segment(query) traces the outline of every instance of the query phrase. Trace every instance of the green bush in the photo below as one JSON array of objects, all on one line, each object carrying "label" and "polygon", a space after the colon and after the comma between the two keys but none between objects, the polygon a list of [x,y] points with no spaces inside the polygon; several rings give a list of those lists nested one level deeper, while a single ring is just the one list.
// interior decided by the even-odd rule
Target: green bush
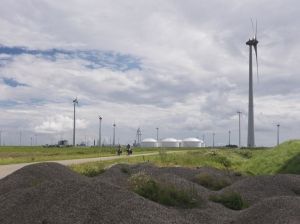
[{"label": "green bush", "polygon": [[173,186],[160,184],[149,176],[144,173],[139,173],[132,175],[130,179],[130,183],[134,192],[148,199],[161,204],[169,206],[173,206],[183,208],[190,208],[199,207],[200,203],[193,194],[186,191],[177,189]]},{"label": "green bush", "polygon": [[242,150],[238,150],[240,151],[236,151],[236,153],[243,157],[247,159],[249,159],[253,157],[253,153],[250,151]]},{"label": "green bush", "polygon": [[76,172],[77,172],[85,176],[92,177],[96,176],[104,172],[104,166],[101,164],[95,165],[85,164],[82,164],[78,165],[74,165],[69,167]]},{"label": "green bush", "polygon": [[167,161],[168,156],[166,150],[162,149],[160,150],[159,151],[159,156],[161,163],[166,163]]},{"label": "green bush", "polygon": [[202,173],[198,175],[194,178],[195,182],[203,186],[212,190],[219,190],[225,187],[230,185],[231,184],[229,180],[225,178],[220,177],[218,178],[211,175],[207,173]]},{"label": "green bush", "polygon": [[217,155],[213,157],[214,161],[215,161],[223,166],[224,166],[224,168],[228,169],[230,168],[232,164],[230,160],[224,156]]},{"label": "green bush", "polygon": [[212,201],[223,204],[226,207],[235,210],[240,210],[248,207],[248,205],[242,198],[240,194],[232,191],[228,192],[226,192],[221,195],[212,195],[208,198]]},{"label": "green bush", "polygon": [[122,173],[129,174],[131,173],[128,167],[122,166],[120,170],[121,170]]}]

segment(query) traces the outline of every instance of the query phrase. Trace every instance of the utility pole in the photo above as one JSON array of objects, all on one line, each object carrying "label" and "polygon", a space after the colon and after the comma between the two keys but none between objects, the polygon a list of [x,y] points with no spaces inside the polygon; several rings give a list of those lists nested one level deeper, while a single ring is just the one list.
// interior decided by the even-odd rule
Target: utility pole
[{"label": "utility pole", "polygon": [[215,133],[213,131],[212,135],[213,139],[213,144],[212,145],[214,149],[215,146]]},{"label": "utility pole", "polygon": [[75,109],[76,103],[78,106],[78,102],[77,97],[73,100],[74,108],[74,113],[73,128],[73,147],[75,147],[75,135],[76,121],[75,113]]},{"label": "utility pole", "polygon": [[157,134],[156,132],[157,136],[157,143],[159,140],[159,128],[157,126],[156,130]]},{"label": "utility pole", "polygon": [[33,141],[32,137],[30,137],[31,147],[33,145]]},{"label": "utility pole", "polygon": [[113,146],[115,146],[115,131],[116,125],[114,121],[113,128]]},{"label": "utility pole", "polygon": [[231,131],[230,130],[228,131],[229,137],[229,147],[231,144]]},{"label": "utility pole", "polygon": [[20,137],[19,142],[20,140],[19,144],[21,147],[22,143],[22,131],[20,131]]},{"label": "utility pole", "polygon": [[236,112],[238,113],[239,119],[239,149],[241,146],[241,122],[240,117],[242,112],[240,111]]},{"label": "utility pole", "polygon": [[101,141],[102,143],[101,138],[101,128],[102,118],[103,117],[99,116],[99,142],[98,146],[101,147],[102,146]]},{"label": "utility pole", "polygon": [[280,124],[277,124],[277,147],[279,144],[279,137],[280,131],[279,133],[280,129]]}]

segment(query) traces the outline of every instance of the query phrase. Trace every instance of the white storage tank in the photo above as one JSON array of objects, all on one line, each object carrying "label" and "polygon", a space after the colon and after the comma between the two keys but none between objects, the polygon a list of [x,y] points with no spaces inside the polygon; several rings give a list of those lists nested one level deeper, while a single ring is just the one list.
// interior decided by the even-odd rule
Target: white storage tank
[{"label": "white storage tank", "polygon": [[161,142],[161,146],[164,147],[179,147],[179,141],[177,139],[171,138],[165,138],[167,139],[163,139]]},{"label": "white storage tank", "polygon": [[185,138],[182,142],[182,147],[202,147],[204,146],[204,142],[201,140],[197,138]]},{"label": "white storage tank", "polygon": [[152,138],[145,138],[147,139],[143,139],[141,143],[141,147],[158,147],[158,143],[157,140],[156,140]]}]

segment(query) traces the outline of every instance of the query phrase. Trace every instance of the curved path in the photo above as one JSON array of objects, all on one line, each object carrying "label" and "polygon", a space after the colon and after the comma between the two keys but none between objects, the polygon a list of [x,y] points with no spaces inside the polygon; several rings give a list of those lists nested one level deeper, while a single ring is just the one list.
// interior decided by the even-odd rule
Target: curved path
[{"label": "curved path", "polygon": [[[129,157],[127,155],[124,155],[120,156],[116,156],[100,157],[94,158],[74,159],[67,160],[49,161],[44,161],[29,163],[23,163],[4,165],[0,165],[0,179],[1,179],[12,173],[17,170],[25,166],[38,163],[47,162],[53,162],[68,166],[68,165],[85,163],[89,162],[100,161],[112,160],[116,159],[125,158]],[[143,156],[156,155],[159,153],[157,152],[152,152],[154,153],[150,153],[136,154],[130,155],[130,157],[136,157]]]}]

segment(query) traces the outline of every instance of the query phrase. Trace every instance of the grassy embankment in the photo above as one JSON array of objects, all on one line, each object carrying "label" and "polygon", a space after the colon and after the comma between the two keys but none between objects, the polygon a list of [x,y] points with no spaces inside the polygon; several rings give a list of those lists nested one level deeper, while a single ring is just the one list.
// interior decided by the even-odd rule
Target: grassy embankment
[{"label": "grassy embankment", "polygon": [[[65,160],[70,159],[91,158],[108,156],[112,156],[116,154],[115,148],[111,147],[104,147],[100,148],[96,147],[80,147],[72,148],[74,147],[64,148],[54,148],[32,147],[5,146],[1,146],[0,149],[0,165],[20,163],[24,163],[46,161]],[[134,151],[135,154],[142,153],[158,151],[151,149],[144,149],[136,148]]]},{"label": "grassy embankment", "polygon": [[159,166],[175,166],[196,167],[207,166],[222,169],[226,169],[250,175],[277,174],[278,173],[289,173],[300,174],[300,141],[298,140],[285,142],[277,147],[266,149],[196,149],[174,153],[168,153],[164,150],[160,151],[159,155],[145,156],[107,161],[90,163],[71,166],[72,169],[85,175],[92,176],[102,172],[107,167],[113,164],[120,163],[128,163],[132,164],[136,163],[149,162]]}]

